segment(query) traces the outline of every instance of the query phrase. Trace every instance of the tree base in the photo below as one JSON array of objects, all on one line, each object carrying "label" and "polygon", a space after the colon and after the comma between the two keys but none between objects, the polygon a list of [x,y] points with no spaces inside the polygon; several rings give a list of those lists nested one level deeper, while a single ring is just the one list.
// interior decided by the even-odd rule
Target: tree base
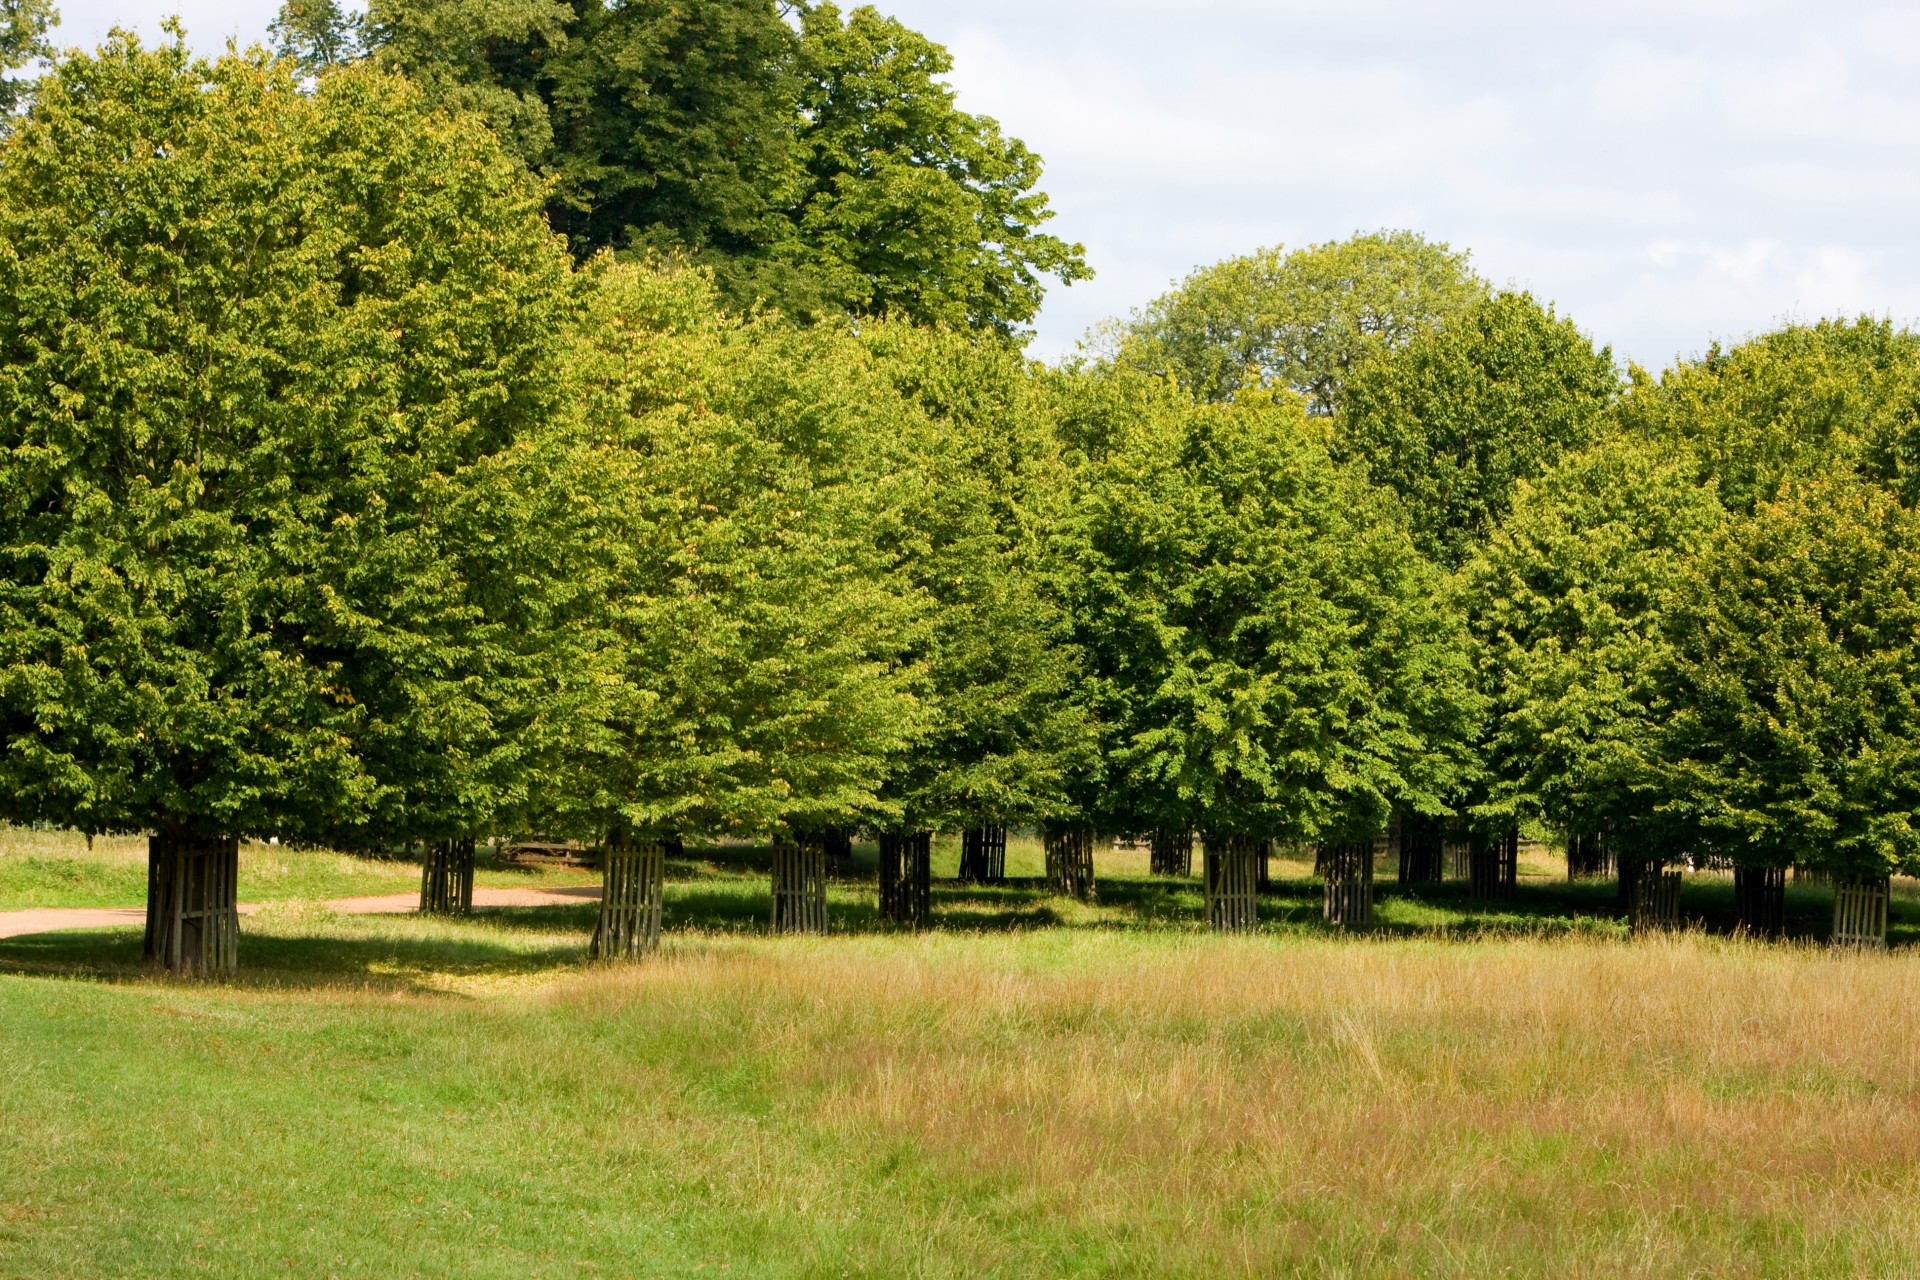
[{"label": "tree base", "polygon": [[1762,938],[1777,938],[1784,931],[1784,901],[1786,882],[1786,868],[1736,865],[1734,872],[1737,929]]},{"label": "tree base", "polygon": [[1864,878],[1836,879],[1833,924],[1830,940],[1832,945],[1881,949],[1886,946],[1889,897],[1889,882],[1886,877]]},{"label": "tree base", "polygon": [[982,884],[1004,884],[1006,879],[1005,866],[1007,835],[1005,827],[990,826],[970,829],[963,833],[961,857],[957,877],[960,882]]},{"label": "tree base", "polygon": [[1095,896],[1092,831],[1083,827],[1048,829],[1043,835],[1047,879],[1054,892],[1083,901],[1092,901]]},{"label": "tree base", "polygon": [[1470,892],[1472,897],[1485,900],[1510,901],[1515,897],[1517,886],[1518,834],[1515,829],[1495,835],[1474,835],[1470,842]]},{"label": "tree base", "polygon": [[149,837],[149,881],[144,958],[179,976],[233,973],[237,963],[237,838],[167,833]]},{"label": "tree base", "polygon": [[925,928],[930,921],[930,854],[931,832],[887,833],[879,835],[879,906],[882,919],[913,928]]},{"label": "tree base", "polygon": [[656,949],[660,940],[666,854],[666,843],[656,841],[630,845],[614,842],[603,857],[603,890],[599,915],[591,945],[592,956],[604,960],[629,960],[641,958]]},{"label": "tree base", "polygon": [[1177,831],[1169,829],[1156,829],[1150,835],[1150,875],[1189,878],[1192,874],[1193,834],[1189,831]]},{"label": "tree base", "polygon": [[1408,813],[1402,815],[1397,838],[1398,850],[1398,882],[1403,885],[1443,882],[1445,875],[1445,829],[1442,821],[1423,814]]},{"label": "tree base", "polygon": [[1678,928],[1680,921],[1680,901],[1683,878],[1679,870],[1666,871],[1658,863],[1644,865],[1635,881],[1630,916],[1630,929],[1636,934],[1646,931],[1664,931]]},{"label": "tree base", "polygon": [[1344,928],[1371,924],[1373,907],[1373,868],[1375,848],[1371,841],[1324,845],[1319,860],[1324,875],[1323,916],[1327,923]]},{"label": "tree base", "polygon": [[423,861],[419,911],[423,914],[448,916],[465,915],[472,911],[474,881],[475,841],[470,838],[435,842],[428,846]]},{"label": "tree base", "polygon": [[815,836],[797,841],[777,841],[773,847],[771,924],[773,932],[825,934],[828,926],[826,892],[827,879],[824,843]]},{"label": "tree base", "polygon": [[1216,930],[1226,932],[1248,932],[1258,927],[1258,865],[1265,858],[1265,842],[1241,837],[1206,841],[1203,862],[1203,875],[1209,923]]}]

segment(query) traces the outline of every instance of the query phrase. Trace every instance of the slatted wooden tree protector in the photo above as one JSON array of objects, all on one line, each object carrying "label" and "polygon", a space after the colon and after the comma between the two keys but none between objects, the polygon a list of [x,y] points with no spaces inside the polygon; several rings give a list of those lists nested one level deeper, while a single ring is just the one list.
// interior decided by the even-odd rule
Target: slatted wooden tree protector
[{"label": "slatted wooden tree protector", "polygon": [[1832,945],[1880,949],[1886,947],[1890,890],[1889,878],[1836,878],[1833,923],[1830,939]]},{"label": "slatted wooden tree protector", "polygon": [[238,928],[237,893],[238,839],[231,837],[158,834],[149,837],[149,886],[144,952],[145,958],[178,975],[210,975],[230,973],[236,968]]},{"label": "slatted wooden tree protector", "polygon": [[602,861],[603,887],[599,916],[591,944],[593,957],[605,960],[636,960],[656,950],[660,941],[667,847],[664,841],[621,842],[612,841]]},{"label": "slatted wooden tree protector", "polygon": [[1088,827],[1050,828],[1043,833],[1046,877],[1053,892],[1083,901],[1092,901],[1095,896],[1093,849],[1093,833]]},{"label": "slatted wooden tree protector", "polygon": [[1457,830],[1450,830],[1442,839],[1442,857],[1443,867],[1441,879],[1463,880],[1471,877],[1472,842],[1465,834]]},{"label": "slatted wooden tree protector", "polygon": [[1395,835],[1398,855],[1398,879],[1401,884],[1433,883],[1445,880],[1445,835],[1443,826],[1436,820],[1422,815],[1413,814],[1403,817]]},{"label": "slatted wooden tree protector", "polygon": [[1680,922],[1680,905],[1683,877],[1679,870],[1666,870],[1658,864],[1646,864],[1636,878],[1630,916],[1630,928],[1634,933],[1678,929]]},{"label": "slatted wooden tree protector", "polygon": [[1604,838],[1596,833],[1582,833],[1569,836],[1567,848],[1568,880],[1605,877],[1612,873],[1612,855]]},{"label": "slatted wooden tree protector", "polygon": [[1510,830],[1494,835],[1475,834],[1471,839],[1470,858],[1470,892],[1473,897],[1490,900],[1511,901],[1516,894],[1519,841],[1517,830]]},{"label": "slatted wooden tree protector", "polygon": [[1150,874],[1174,877],[1188,877],[1192,875],[1193,833],[1189,831],[1162,828],[1152,831],[1150,846]]},{"label": "slatted wooden tree protector", "polygon": [[1758,937],[1773,938],[1780,936],[1784,929],[1784,915],[1786,868],[1777,867],[1735,865],[1734,874],[1736,913],[1736,928]]},{"label": "slatted wooden tree protector", "polygon": [[1835,879],[1831,869],[1795,864],[1792,869],[1793,883],[1813,887],[1829,887],[1835,885]]},{"label": "slatted wooden tree protector", "polygon": [[777,933],[806,933],[823,934],[827,932],[826,865],[824,842],[810,836],[797,841],[776,841],[773,849],[771,929]]},{"label": "slatted wooden tree protector", "polygon": [[429,843],[423,861],[419,910],[422,914],[464,915],[471,913],[474,885],[475,841],[471,838]]},{"label": "slatted wooden tree protector", "polygon": [[1005,882],[1005,864],[1007,835],[1005,827],[987,826],[965,830],[962,837],[962,851],[957,880],[981,884],[1000,884]]},{"label": "slatted wooden tree protector", "polygon": [[878,837],[880,914],[883,919],[915,928],[924,928],[930,921],[930,862],[931,832],[883,833]]},{"label": "slatted wooden tree protector", "polygon": [[1323,917],[1329,923],[1342,928],[1363,926],[1371,923],[1373,908],[1373,868],[1377,847],[1374,841],[1325,844],[1319,860],[1324,869]]},{"label": "slatted wooden tree protector", "polygon": [[852,833],[843,827],[824,831],[821,837],[825,854],[828,873],[833,876],[844,876],[850,873],[852,860]]},{"label": "slatted wooden tree protector", "polygon": [[1264,857],[1265,842],[1241,837],[1227,837],[1205,842],[1203,865],[1204,886],[1210,927],[1223,932],[1246,932],[1256,929],[1258,918],[1258,864]]}]

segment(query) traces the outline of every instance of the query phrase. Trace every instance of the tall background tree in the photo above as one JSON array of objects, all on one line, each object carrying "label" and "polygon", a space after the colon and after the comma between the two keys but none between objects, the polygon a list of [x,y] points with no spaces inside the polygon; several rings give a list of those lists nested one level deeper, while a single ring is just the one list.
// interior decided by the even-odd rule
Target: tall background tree
[{"label": "tall background tree", "polygon": [[9,118],[21,107],[29,91],[28,83],[13,78],[13,73],[38,60],[52,56],[49,32],[59,19],[52,0],[0,0],[0,132],[9,127]]}]

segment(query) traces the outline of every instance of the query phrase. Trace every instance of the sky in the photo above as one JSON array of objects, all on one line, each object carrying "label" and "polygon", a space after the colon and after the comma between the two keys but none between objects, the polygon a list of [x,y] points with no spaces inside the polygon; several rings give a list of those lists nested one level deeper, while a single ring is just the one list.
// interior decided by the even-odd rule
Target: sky
[{"label": "sky", "polygon": [[[1472,253],[1476,270],[1498,285],[1529,289],[1626,360],[1654,368],[1789,321],[1865,312],[1909,324],[1920,311],[1920,6],[1888,3],[1638,0],[1578,5],[1527,0],[888,0],[879,6],[949,47],[961,107],[994,118],[1044,157],[1055,233],[1084,244],[1095,280],[1052,290],[1036,325],[1035,354],[1065,355],[1094,322],[1144,304],[1197,266],[1267,245],[1307,245],[1379,228],[1408,228]],[[196,46],[259,38],[275,6],[222,0],[65,0],[61,42],[92,44],[116,21],[151,33],[165,13],[180,12]]]}]

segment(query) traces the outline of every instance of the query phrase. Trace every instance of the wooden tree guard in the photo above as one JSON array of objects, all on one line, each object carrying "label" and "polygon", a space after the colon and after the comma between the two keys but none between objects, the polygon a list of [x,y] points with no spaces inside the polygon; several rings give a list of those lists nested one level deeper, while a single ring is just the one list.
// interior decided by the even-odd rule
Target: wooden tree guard
[{"label": "wooden tree guard", "polygon": [[1517,830],[1509,829],[1496,835],[1476,833],[1470,837],[1470,894],[1475,898],[1504,901],[1513,900],[1516,891],[1519,840]]},{"label": "wooden tree guard", "polygon": [[1879,949],[1886,947],[1890,890],[1888,877],[1836,878],[1833,923],[1830,939],[1833,946],[1854,946]]},{"label": "wooden tree guard", "polygon": [[1273,886],[1271,874],[1271,860],[1274,854],[1274,843],[1270,839],[1258,842],[1256,861],[1256,892],[1267,893],[1271,891]]},{"label": "wooden tree guard", "polygon": [[596,959],[638,959],[652,952],[659,944],[667,851],[667,841],[631,842],[612,840],[603,859],[603,890],[599,915],[591,945]]},{"label": "wooden tree guard", "polygon": [[1439,820],[1420,814],[1402,815],[1397,833],[1398,879],[1402,885],[1443,881],[1445,877],[1445,828]]},{"label": "wooden tree guard", "polygon": [[969,829],[963,833],[961,857],[957,877],[958,881],[982,884],[1001,884],[1005,882],[1005,862],[1007,835],[1005,827],[988,826]]},{"label": "wooden tree guard", "polygon": [[1635,880],[1630,915],[1630,927],[1633,932],[1676,929],[1680,922],[1680,901],[1683,876],[1679,870],[1666,871],[1659,863],[1645,863]]},{"label": "wooden tree guard", "polygon": [[828,875],[838,877],[847,875],[851,872],[852,850],[852,832],[844,828],[833,828],[821,834]]},{"label": "wooden tree guard", "polygon": [[1570,881],[1583,878],[1604,878],[1612,873],[1612,857],[1606,841],[1598,833],[1577,833],[1569,836],[1567,846],[1568,877]]},{"label": "wooden tree guard", "polygon": [[1760,937],[1777,938],[1784,930],[1784,899],[1786,883],[1786,869],[1782,867],[1736,865],[1734,871],[1737,928]]},{"label": "wooden tree guard", "polygon": [[433,842],[428,845],[423,860],[419,910],[423,914],[448,915],[465,915],[472,911],[475,840],[468,838]]},{"label": "wooden tree guard", "polygon": [[1046,877],[1054,892],[1083,901],[1093,901],[1095,894],[1092,830],[1084,827],[1047,828],[1043,835]]},{"label": "wooden tree guard", "polygon": [[1469,879],[1471,875],[1471,863],[1472,843],[1464,831],[1454,824],[1449,824],[1442,839],[1442,880],[1460,880]]},{"label": "wooden tree guard", "polygon": [[1792,878],[1794,883],[1814,887],[1831,887],[1836,883],[1831,869],[1795,864],[1792,869]]},{"label": "wooden tree guard", "polygon": [[810,835],[797,841],[778,840],[773,847],[772,882],[772,930],[777,933],[823,933],[827,932],[826,867],[824,841]]},{"label": "wooden tree guard", "polygon": [[1204,886],[1210,924],[1214,929],[1229,932],[1251,931],[1257,927],[1258,886],[1258,863],[1264,859],[1265,842],[1242,837],[1226,837],[1205,842],[1203,865]]},{"label": "wooden tree guard", "polygon": [[165,833],[149,837],[149,882],[144,957],[177,975],[209,975],[231,973],[237,964],[238,915],[237,910],[238,838]]},{"label": "wooden tree guard", "polygon": [[1323,916],[1328,923],[1344,928],[1371,924],[1373,904],[1373,872],[1376,844],[1371,840],[1325,845],[1319,860],[1324,869]]},{"label": "wooden tree guard", "polygon": [[1191,831],[1182,831],[1162,828],[1151,832],[1150,855],[1150,874],[1163,876],[1188,877],[1192,875],[1193,835]]},{"label": "wooden tree guard", "polygon": [[930,922],[930,856],[931,832],[883,833],[878,837],[879,855],[879,913],[883,919],[921,929]]}]

